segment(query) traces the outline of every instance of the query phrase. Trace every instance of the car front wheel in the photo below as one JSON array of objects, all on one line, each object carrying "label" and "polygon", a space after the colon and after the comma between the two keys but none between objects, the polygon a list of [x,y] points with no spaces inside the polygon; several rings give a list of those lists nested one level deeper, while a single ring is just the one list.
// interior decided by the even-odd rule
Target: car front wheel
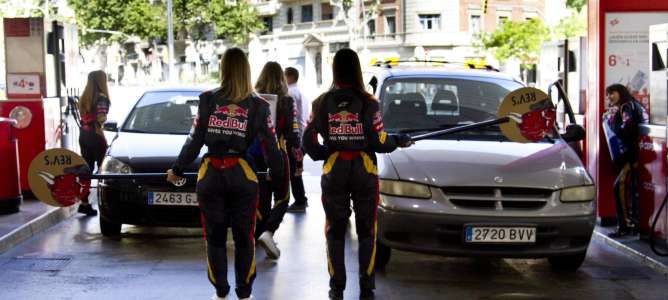
[{"label": "car front wheel", "polygon": [[117,223],[106,220],[102,216],[99,218],[100,222],[100,228],[103,236],[110,237],[119,236],[121,231],[122,224],[121,223]]},{"label": "car front wheel", "polygon": [[583,263],[586,257],[586,252],[570,255],[549,257],[548,260],[550,264],[553,271],[560,272],[574,272],[578,270]]}]

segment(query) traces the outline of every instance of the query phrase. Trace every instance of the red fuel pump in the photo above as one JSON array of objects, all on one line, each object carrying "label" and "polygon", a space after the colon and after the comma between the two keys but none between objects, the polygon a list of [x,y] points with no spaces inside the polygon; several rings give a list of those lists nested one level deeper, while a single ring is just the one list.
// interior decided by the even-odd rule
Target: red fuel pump
[{"label": "red fuel pump", "polygon": [[[5,18],[3,21],[5,46],[7,99],[0,99],[0,117],[13,118],[18,121],[17,127],[13,128],[13,135],[18,141],[18,148],[19,158],[11,157],[12,160],[17,159],[19,170],[19,179],[23,192],[30,192],[27,176],[29,165],[33,158],[43,150],[62,146],[61,129],[63,123],[61,102],[61,91],[65,82],[65,66],[71,67],[64,61],[76,56],[65,53],[64,46],[69,46],[68,51],[74,51],[78,45],[65,43],[66,37],[76,31],[63,26],[56,22],[46,22],[41,18]],[[5,160],[3,152],[3,165]]]},{"label": "red fuel pump", "polygon": [[[589,0],[588,5],[589,12],[588,55],[593,63],[589,64],[586,111],[587,136],[586,145],[586,164],[596,183],[597,191],[597,212],[601,225],[615,225],[615,204],[611,189],[616,175],[607,150],[607,145],[602,133],[601,118],[606,108],[605,87],[618,82],[628,87],[635,98],[641,102],[650,115],[649,124],[641,126],[640,152],[638,173],[639,177],[638,184],[641,235],[666,240],[668,237],[668,217],[661,211],[660,206],[666,194],[668,171],[666,140],[667,132],[666,69],[653,66],[654,51],[666,46],[665,42],[651,43],[646,42],[652,39],[651,26],[658,24],[668,23],[668,1]],[[652,222],[659,215],[656,227],[652,228]],[[666,41],[665,31],[662,41]],[[660,56],[666,55],[664,49]],[[664,76],[660,80],[658,75]]]},{"label": "red fuel pump", "polygon": [[0,117],[0,154],[3,158],[0,168],[0,172],[3,176],[3,184],[0,184],[0,214],[12,213],[17,212],[22,201],[21,187],[19,179],[18,158],[18,146],[16,137],[14,134],[14,127],[19,123],[14,119]]}]

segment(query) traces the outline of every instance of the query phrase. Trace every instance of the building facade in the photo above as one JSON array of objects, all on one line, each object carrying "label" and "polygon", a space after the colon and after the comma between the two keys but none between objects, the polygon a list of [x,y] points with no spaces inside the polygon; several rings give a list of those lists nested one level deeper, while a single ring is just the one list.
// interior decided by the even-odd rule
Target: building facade
[{"label": "building facade", "polygon": [[363,64],[369,64],[390,59],[425,59],[459,61],[487,59],[488,63],[494,63],[494,59],[481,57],[473,46],[476,34],[481,31],[492,32],[505,20],[518,21],[534,18],[544,19],[545,0],[490,0],[484,10],[485,0],[355,0],[347,12],[340,6],[340,0],[252,0],[268,28],[251,41],[249,48],[253,72],[257,76],[264,62],[274,60],[285,66],[294,66],[301,71],[304,86],[319,90],[331,83],[331,64],[334,53],[339,49],[349,47],[358,51]]}]

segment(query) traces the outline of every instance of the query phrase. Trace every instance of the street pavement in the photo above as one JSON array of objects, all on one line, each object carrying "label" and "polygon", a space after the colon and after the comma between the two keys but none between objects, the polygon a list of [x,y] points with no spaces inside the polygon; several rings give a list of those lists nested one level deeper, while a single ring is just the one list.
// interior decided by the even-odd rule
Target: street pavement
[{"label": "street pavement", "polygon": [[[124,227],[121,239],[104,238],[100,233],[97,218],[75,216],[0,256],[0,299],[208,299],[214,292],[207,279],[203,240],[200,229]],[[629,259],[620,252],[597,241],[592,241],[586,262],[578,272],[571,274],[552,273],[546,260],[452,258],[395,251],[386,271],[377,275],[377,299],[660,299],[668,299],[668,280],[663,275]],[[319,199],[319,165],[310,161],[307,166],[305,181],[311,205],[305,214],[288,214],[276,236],[282,255],[277,261],[268,259],[261,247],[257,249],[258,273],[253,292],[255,299],[327,299],[328,282],[324,232],[324,215]],[[356,235],[352,233],[347,235],[346,254],[348,277],[348,288],[345,293],[346,299],[356,299],[359,292],[357,281]],[[233,270],[233,245],[228,241],[230,271]],[[231,271],[228,276],[232,285],[235,277]],[[349,230],[355,227],[352,218]]]}]

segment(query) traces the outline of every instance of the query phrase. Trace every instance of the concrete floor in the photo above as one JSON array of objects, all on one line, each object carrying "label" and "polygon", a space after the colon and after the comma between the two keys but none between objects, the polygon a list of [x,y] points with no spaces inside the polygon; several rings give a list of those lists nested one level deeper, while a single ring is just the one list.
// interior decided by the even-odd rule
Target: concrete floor
[{"label": "concrete floor", "polygon": [[[214,292],[207,279],[202,237],[199,229],[124,227],[122,239],[103,238],[100,233],[97,218],[76,216],[41,234],[0,256],[0,299],[208,299]],[[668,299],[668,280],[662,275],[627,258],[617,251],[597,242],[592,242],[585,265],[575,274],[556,274],[551,272],[547,260],[521,260],[449,258],[395,251],[386,271],[377,275],[377,299],[658,299]],[[253,293],[256,299],[327,299],[328,283],[323,230],[324,218],[320,201],[318,176],[310,175],[305,178],[311,204],[306,214],[288,214],[276,237],[283,256],[277,261],[267,259],[262,248],[257,248],[258,274]],[[350,233],[347,244],[348,288],[345,293],[346,299],[356,299],[358,295],[356,256],[356,236]],[[308,174],[316,174],[318,166],[310,163]],[[230,283],[234,282],[233,273],[229,272]],[[233,260],[230,252],[230,271]]]}]

